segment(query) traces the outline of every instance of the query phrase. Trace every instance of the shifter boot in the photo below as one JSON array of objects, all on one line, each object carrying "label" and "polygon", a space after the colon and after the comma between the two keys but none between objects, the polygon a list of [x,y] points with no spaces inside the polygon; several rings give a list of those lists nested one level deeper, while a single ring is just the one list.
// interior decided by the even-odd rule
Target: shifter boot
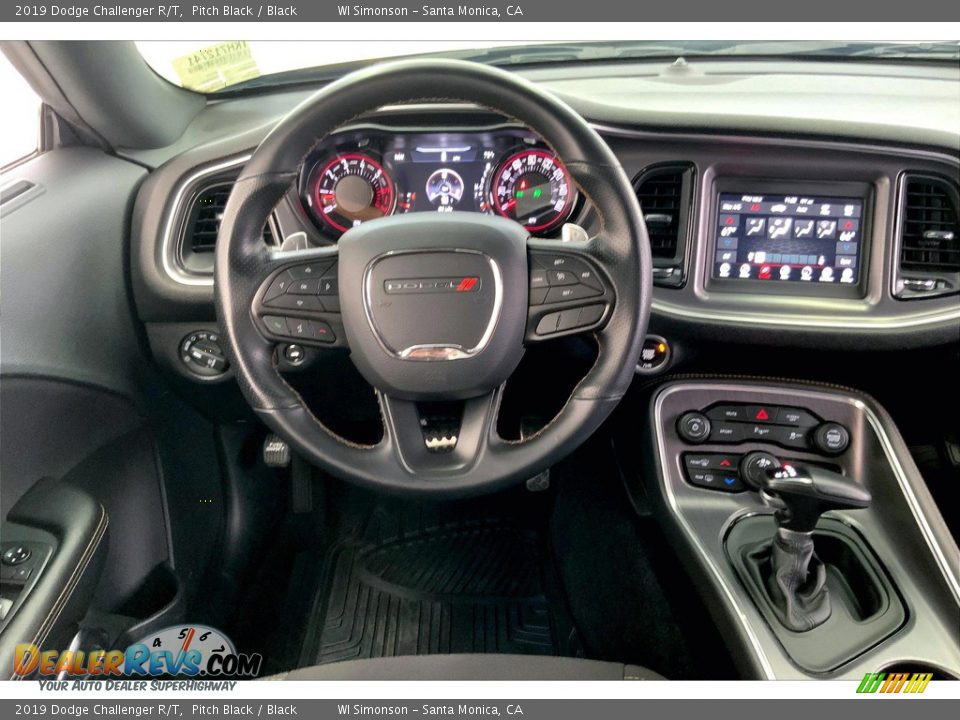
[{"label": "shifter boot", "polygon": [[814,543],[811,534],[780,528],[774,538],[770,551],[770,575],[766,579],[767,592],[780,613],[784,624],[790,629],[797,632],[809,631],[827,620],[831,613],[829,593],[826,584],[826,568],[814,552]]}]

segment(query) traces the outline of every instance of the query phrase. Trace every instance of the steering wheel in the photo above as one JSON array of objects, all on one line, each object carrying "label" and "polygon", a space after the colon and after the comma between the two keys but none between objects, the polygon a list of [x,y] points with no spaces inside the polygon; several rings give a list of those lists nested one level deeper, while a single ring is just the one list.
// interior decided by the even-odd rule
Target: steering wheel
[{"label": "steering wheel", "polygon": [[[416,60],[387,63],[352,73],[318,91],[284,117],[257,148],[235,184],[224,213],[216,250],[215,297],[222,333],[243,394],[262,421],[312,463],[344,479],[374,488],[453,495],[482,493],[533,476],[576,449],[607,418],[629,386],[645,336],[651,299],[652,263],[646,230],[632,186],[612,151],[584,119],[563,102],[513,74],[483,65],[455,60]],[[595,236],[562,242],[532,238],[518,222],[478,213],[418,213],[376,219],[348,229],[335,247],[283,253],[262,243],[262,229],[270,213],[297,178],[302,162],[313,147],[329,133],[384,105],[416,102],[461,102],[482,106],[514,119],[536,132],[562,160],[573,182],[597,211],[599,230]],[[320,422],[276,369],[279,342],[348,347],[354,364],[376,390],[384,426],[383,438],[375,445],[360,445],[337,435]],[[540,432],[519,441],[502,439],[495,430],[503,388],[530,343],[578,331],[595,334],[598,357],[556,416]],[[462,399],[463,415],[455,447],[437,453],[425,443],[417,402]],[[301,309],[289,304],[278,310],[275,301],[292,282],[318,300]],[[551,286],[557,278],[569,283],[572,274],[576,284]]]}]

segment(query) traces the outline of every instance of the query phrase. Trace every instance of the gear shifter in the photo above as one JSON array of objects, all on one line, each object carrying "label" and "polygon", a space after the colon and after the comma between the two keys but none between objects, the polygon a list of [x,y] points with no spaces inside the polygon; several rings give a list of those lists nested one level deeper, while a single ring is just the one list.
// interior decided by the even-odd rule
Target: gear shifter
[{"label": "gear shifter", "polygon": [[780,500],[784,506],[775,513],[777,529],[769,554],[770,572],[766,579],[766,590],[786,627],[797,632],[808,631],[825,622],[831,615],[830,597],[826,585],[826,568],[814,552],[813,531],[821,515],[828,510],[867,508],[872,500],[869,491],[839,474],[816,466],[791,463],[781,464],[767,453],[752,453],[744,458],[742,466],[747,481]]}]

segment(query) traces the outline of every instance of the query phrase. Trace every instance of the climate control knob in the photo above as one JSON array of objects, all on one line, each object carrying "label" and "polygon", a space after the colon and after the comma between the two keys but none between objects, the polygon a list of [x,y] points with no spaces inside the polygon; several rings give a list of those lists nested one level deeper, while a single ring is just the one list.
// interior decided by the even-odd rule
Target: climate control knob
[{"label": "climate control knob", "polygon": [[755,490],[760,489],[763,480],[768,469],[780,467],[781,463],[775,456],[770,453],[759,451],[749,453],[742,458],[739,467],[741,478],[749,487]]},{"label": "climate control knob", "polygon": [[684,414],[679,418],[677,425],[677,431],[681,438],[687,442],[693,444],[698,444],[704,442],[709,437],[711,426],[709,419],[703,413],[692,411]]},{"label": "climate control knob", "polygon": [[833,422],[827,422],[820,425],[813,434],[813,440],[815,447],[827,455],[837,455],[843,453],[849,445],[850,441],[850,437],[847,430],[843,425]]}]

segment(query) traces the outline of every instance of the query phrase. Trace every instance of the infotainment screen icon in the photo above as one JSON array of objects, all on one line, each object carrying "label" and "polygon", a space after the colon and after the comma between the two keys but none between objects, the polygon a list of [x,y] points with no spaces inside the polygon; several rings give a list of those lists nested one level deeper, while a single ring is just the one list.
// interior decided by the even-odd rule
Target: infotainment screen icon
[{"label": "infotainment screen icon", "polygon": [[720,279],[853,285],[859,283],[861,258],[861,227],[864,203],[863,198],[719,193],[713,278]]}]

